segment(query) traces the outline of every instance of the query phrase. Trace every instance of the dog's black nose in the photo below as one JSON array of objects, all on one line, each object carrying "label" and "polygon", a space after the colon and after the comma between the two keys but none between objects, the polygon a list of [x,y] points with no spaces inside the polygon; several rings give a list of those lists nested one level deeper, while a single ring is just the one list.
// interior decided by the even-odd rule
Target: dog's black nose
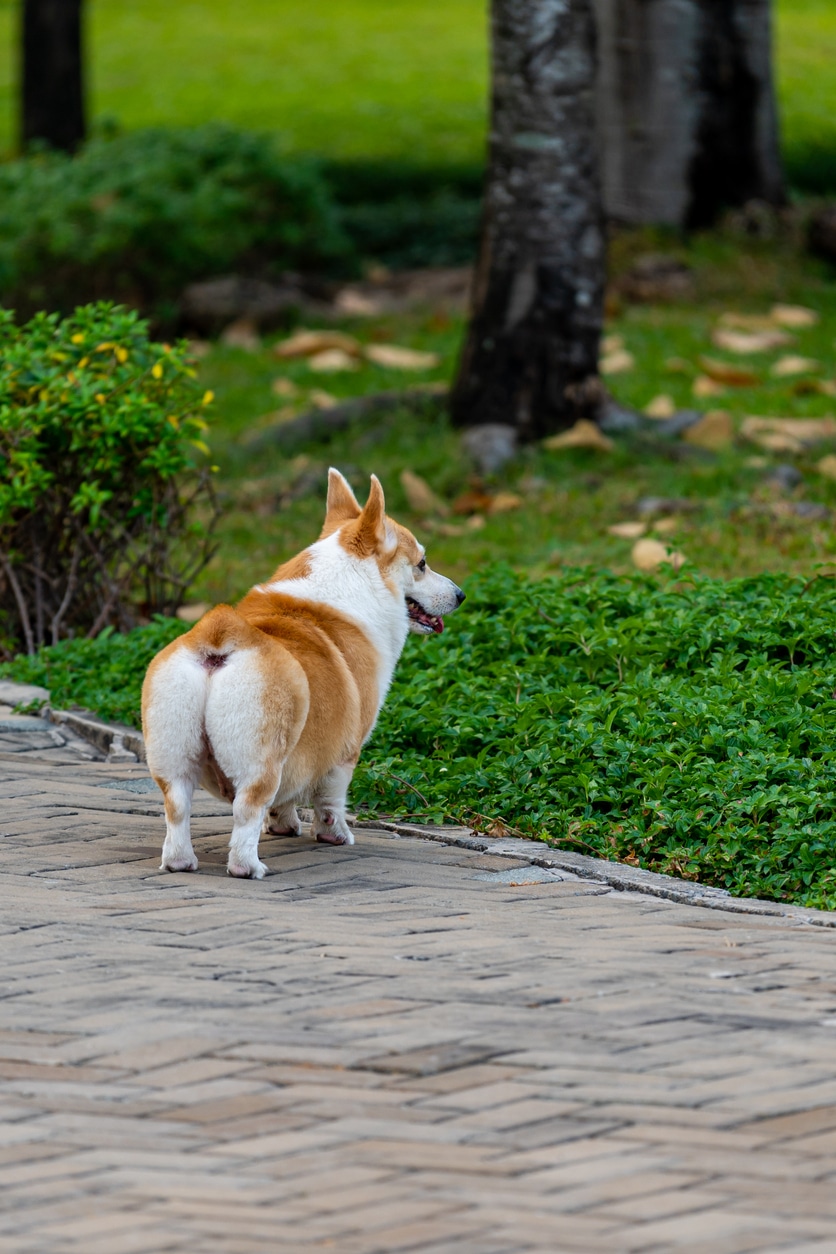
[{"label": "dog's black nose", "polygon": [[466,598],[466,595],[460,588],[456,588],[456,594],[457,606],[459,606],[463,603]]}]

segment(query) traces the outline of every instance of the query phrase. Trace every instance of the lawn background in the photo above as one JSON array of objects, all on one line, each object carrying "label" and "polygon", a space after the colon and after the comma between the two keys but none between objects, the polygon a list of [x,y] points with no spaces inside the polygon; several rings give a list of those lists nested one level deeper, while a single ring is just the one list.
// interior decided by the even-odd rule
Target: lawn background
[{"label": "lawn background", "polygon": [[[236,5],[194,0],[173,5],[163,0],[88,0],[91,121],[96,126],[108,119],[128,128],[151,125],[192,125],[217,117],[240,126],[282,131],[290,148],[340,159],[382,159],[435,167],[479,165],[483,155],[487,90],[486,0],[313,0],[304,7],[286,0],[244,0]],[[831,0],[780,0],[776,7],[777,69],[787,166],[793,184],[836,190],[836,7]],[[0,0],[0,153],[9,153],[14,145],[18,0]]]}]

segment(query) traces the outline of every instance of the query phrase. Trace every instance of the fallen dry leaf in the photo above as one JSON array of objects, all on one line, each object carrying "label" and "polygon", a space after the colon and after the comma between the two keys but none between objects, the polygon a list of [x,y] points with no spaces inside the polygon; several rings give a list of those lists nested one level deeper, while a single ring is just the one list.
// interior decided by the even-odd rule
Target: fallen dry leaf
[{"label": "fallen dry leaf", "polygon": [[793,394],[800,396],[818,394],[836,397],[836,380],[822,380],[809,378],[797,380],[792,387]]},{"label": "fallen dry leaf", "polygon": [[420,351],[393,345],[374,344],[366,347],[365,352],[367,359],[380,366],[393,369],[410,370],[419,370],[430,369],[440,364],[440,357],[434,353]]},{"label": "fallen dry leaf", "polygon": [[700,420],[686,430],[682,438],[687,442],[695,446],[711,450],[717,450],[728,446],[733,440],[734,432],[731,415],[723,410],[712,410],[705,413]]},{"label": "fallen dry leaf", "polygon": [[819,460],[816,464],[816,468],[820,474],[827,478],[836,480],[836,455],[829,454]]},{"label": "fallen dry leaf", "polygon": [[760,381],[759,376],[754,372],[743,367],[719,361],[702,355],[699,359],[699,364],[704,373],[715,382],[734,387],[741,387],[756,386]]},{"label": "fallen dry leaf", "polygon": [[770,316],[773,322],[781,326],[792,328],[804,328],[816,325],[820,320],[819,315],[816,311],[802,306],[777,303],[773,306],[770,312]]},{"label": "fallen dry leaf", "polygon": [[637,541],[632,550],[631,556],[634,564],[638,569],[646,571],[654,570],[664,563],[670,563],[675,570],[679,570],[685,561],[684,555],[674,551],[669,551],[666,546],[659,541],[649,538],[644,538]]},{"label": "fallen dry leaf", "polygon": [[208,603],[201,603],[203,602],[179,606],[176,612],[176,617],[181,621],[188,623],[195,623],[205,615],[212,606]]},{"label": "fallen dry leaf", "polygon": [[360,367],[354,356],[340,348],[330,348],[308,357],[308,365],[311,370],[319,372],[332,372],[355,371]]},{"label": "fallen dry leaf", "polygon": [[277,395],[286,398],[293,398],[299,395],[300,389],[291,380],[284,377],[279,377],[274,379],[271,385],[271,390]]},{"label": "fallen dry leaf", "polygon": [[300,329],[288,338],[277,343],[273,350],[276,356],[283,359],[289,359],[313,356],[332,349],[338,349],[354,357],[358,357],[363,353],[360,343],[353,337],[341,332],[326,330],[310,330]]},{"label": "fallen dry leaf", "polygon": [[695,377],[692,386],[692,393],[695,398],[701,399],[724,394],[726,390],[724,386],[715,380],[704,374],[700,374]]},{"label": "fallen dry leaf", "polygon": [[750,434],[746,437],[769,452],[798,454],[804,451],[805,445],[798,439],[791,435],[768,431]]},{"label": "fallen dry leaf", "polygon": [[718,327],[712,334],[712,342],[721,349],[743,355],[770,351],[792,343],[792,337],[782,330],[776,329],[749,332],[739,331]]},{"label": "fallen dry leaf", "polygon": [[652,399],[644,409],[644,414],[651,418],[663,420],[672,417],[676,411],[676,407],[672,397],[666,394],[660,394]]},{"label": "fallen dry leaf", "polygon": [[674,516],[659,518],[653,525],[653,530],[662,535],[671,534],[681,528],[681,520]]},{"label": "fallen dry leaf", "polygon": [[601,342],[601,352],[605,355],[622,351],[625,347],[625,342],[623,336],[619,334],[609,334],[602,337]]},{"label": "fallen dry leaf", "polygon": [[220,342],[227,347],[233,347],[249,352],[258,352],[261,347],[261,341],[256,325],[250,318],[239,318],[228,325],[220,336]]},{"label": "fallen dry leaf", "polygon": [[611,375],[628,372],[635,368],[635,359],[633,354],[626,350],[622,349],[605,354],[600,361],[599,368],[601,375]]},{"label": "fallen dry leaf", "polygon": [[198,359],[202,359],[209,355],[212,347],[209,341],[197,339],[190,339],[188,342],[188,355],[193,358]]},{"label": "fallen dry leaf", "polygon": [[719,324],[724,327],[753,332],[760,331],[769,331],[774,329],[775,321],[771,316],[760,314],[746,314],[733,311],[727,311],[722,314],[719,320]]},{"label": "fallen dry leaf", "polygon": [[385,312],[385,302],[380,298],[351,288],[347,288],[338,292],[334,302],[334,308],[338,313],[349,316],[366,317],[375,317]]},{"label": "fallen dry leaf", "polygon": [[664,364],[666,370],[671,373],[685,374],[689,374],[693,373],[693,366],[689,361],[681,357],[674,356],[667,359]]},{"label": "fallen dry leaf", "polygon": [[480,514],[475,514],[467,519],[465,525],[467,529],[473,531],[482,529],[485,525],[485,518]]},{"label": "fallen dry leaf", "polygon": [[489,494],[476,490],[468,490],[462,494],[453,502],[452,511],[454,515],[464,515],[481,513],[489,511],[493,499]]},{"label": "fallen dry leaf", "polygon": [[312,389],[309,394],[309,399],[310,403],[315,409],[326,410],[336,407],[339,403],[338,399],[331,394],[321,389]]},{"label": "fallen dry leaf", "polygon": [[570,430],[548,437],[542,441],[542,446],[549,451],[575,447],[597,449],[601,451],[609,451],[613,449],[613,441],[603,434],[597,424],[587,419],[579,419]]},{"label": "fallen dry leaf", "polygon": [[740,433],[747,438],[763,434],[776,434],[788,436],[801,442],[810,443],[836,437],[836,418],[831,417],[817,418],[775,418],[755,416],[749,416],[744,419]]},{"label": "fallen dry leaf", "polygon": [[514,511],[523,505],[523,498],[516,494],[507,492],[498,492],[493,498],[487,513],[493,515]]},{"label": "fallen dry leaf", "polygon": [[400,475],[400,481],[405,493],[410,509],[419,514],[434,514],[445,516],[449,513],[449,509],[445,502],[441,500],[423,478],[408,469],[404,469]]},{"label": "fallen dry leaf", "polygon": [[625,539],[636,539],[644,535],[647,528],[646,524],[640,521],[628,521],[611,525],[607,529],[608,533],[617,537]]},{"label": "fallen dry leaf", "polygon": [[793,355],[785,355],[778,359],[771,368],[770,373],[775,377],[787,377],[798,374],[813,373],[821,369],[821,364],[814,359]]}]

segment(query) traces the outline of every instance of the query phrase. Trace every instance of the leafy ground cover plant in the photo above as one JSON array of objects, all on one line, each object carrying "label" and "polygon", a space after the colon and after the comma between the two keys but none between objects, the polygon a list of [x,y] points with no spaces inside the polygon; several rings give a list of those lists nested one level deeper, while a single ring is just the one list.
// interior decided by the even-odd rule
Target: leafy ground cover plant
[{"label": "leafy ground cover plant", "polygon": [[71,318],[40,314],[19,328],[8,311],[0,311],[0,648],[8,655],[21,647],[32,654],[41,644],[79,633],[98,634],[106,624],[132,628],[142,615],[176,608],[187,585],[208,558],[212,495],[205,455],[203,407],[185,347],[150,342],[146,325],[133,313],[103,304],[79,308]]},{"label": "leafy ground cover plant", "polygon": [[468,612],[451,621],[430,667],[419,650],[408,650],[372,743],[356,776],[352,799],[380,810],[459,819],[500,832],[506,827],[585,852],[727,887],[736,893],[836,907],[836,755],[833,748],[833,618],[836,594],[832,580],[769,575],[728,582],[699,578],[677,583],[575,570],[533,583],[500,566],[468,583]]},{"label": "leafy ground cover plant", "polygon": [[85,300],[108,297],[165,315],[161,302],[173,300],[186,282],[238,268],[269,274],[297,268],[310,269],[345,261],[352,251],[342,232],[326,186],[310,162],[282,157],[274,138],[214,123],[190,129],[151,129],[89,142],[76,156],[44,151],[0,166],[0,298],[27,314],[42,306],[67,309]]},{"label": "leafy ground cover plant", "polygon": [[[578,568],[535,582],[500,564],[467,582],[467,609],[452,619],[442,637],[410,644],[352,787],[352,803],[380,813],[465,822],[494,834],[515,832],[590,854],[725,887],[734,892],[836,909],[836,754],[833,735],[835,666],[832,645],[836,587],[831,579],[767,575],[738,580],[623,577]],[[144,669],[156,649],[185,629],[178,621],[162,620],[128,635],[65,643],[1,668],[2,674],[51,687],[54,704],[84,703],[103,715],[138,725],[139,691]]]}]

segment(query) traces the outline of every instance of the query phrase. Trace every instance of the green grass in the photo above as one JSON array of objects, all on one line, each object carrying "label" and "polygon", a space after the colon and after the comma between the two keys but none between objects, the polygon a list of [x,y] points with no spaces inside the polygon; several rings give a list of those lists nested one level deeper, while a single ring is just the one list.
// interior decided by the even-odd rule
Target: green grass
[{"label": "green grass", "polygon": [[[250,0],[237,6],[194,0],[173,4],[160,0],[98,0],[90,5],[90,67],[92,118],[113,118],[126,128],[160,124],[195,125],[217,117],[240,126],[282,131],[292,148],[338,157],[407,158],[428,165],[480,161],[483,147],[486,51],[486,13],[482,0],[387,0],[318,0],[301,6],[288,0]],[[11,140],[9,52],[1,81],[4,117],[0,149]],[[12,6],[6,2],[0,10],[0,49],[11,46]]]},{"label": "green grass", "polygon": [[[160,0],[89,0],[91,118],[96,124],[108,118],[129,129],[156,124],[195,125],[217,117],[241,126],[281,131],[294,149],[340,159],[376,159],[428,166],[478,166],[483,157],[487,92],[487,24],[485,0],[315,0],[304,6],[285,0],[249,0],[234,6],[207,0],[170,4]],[[795,183],[819,190],[836,186],[836,10],[830,0],[780,0],[777,6],[777,67],[787,164]],[[0,0],[0,153],[14,144],[17,0]]]},{"label": "green grass", "polygon": [[791,185],[810,191],[822,193],[836,191],[836,8],[831,0],[779,0],[776,10],[777,75],[786,168]]}]

